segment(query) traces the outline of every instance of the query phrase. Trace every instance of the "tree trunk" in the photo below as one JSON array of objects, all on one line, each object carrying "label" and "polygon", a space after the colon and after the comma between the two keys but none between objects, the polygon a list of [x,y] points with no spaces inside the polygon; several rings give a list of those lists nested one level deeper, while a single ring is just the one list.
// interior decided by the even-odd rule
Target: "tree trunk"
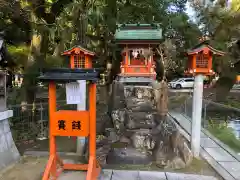
[{"label": "tree trunk", "polygon": [[158,112],[161,117],[162,115],[162,117],[164,120],[168,112],[168,87],[166,81],[162,80],[163,81],[157,82],[158,81],[153,82],[152,86],[154,91],[155,101],[157,109]]},{"label": "tree trunk", "polygon": [[40,48],[42,37],[40,34],[34,33],[32,36],[31,45],[31,49],[26,66],[23,68],[25,68],[25,72],[23,80],[24,100],[31,104],[34,102],[35,98],[36,87],[35,78],[36,75],[34,74],[35,72],[36,64],[35,66],[36,60],[40,55]]},{"label": "tree trunk", "polygon": [[80,8],[76,7],[78,8],[77,14],[74,25],[75,24],[77,28],[77,41],[76,43],[83,46],[87,46],[87,39],[86,35],[87,31],[87,26],[88,22],[87,15],[87,1],[86,1],[82,2],[82,3]]},{"label": "tree trunk", "polygon": [[[31,104],[35,101],[35,97],[37,90],[37,81],[36,79],[39,74],[39,73],[45,65],[45,61],[47,52],[48,51],[49,35],[49,30],[46,26],[40,33],[34,25],[32,28],[33,35],[32,33],[32,38],[31,43],[30,52],[28,56],[28,60],[26,65],[24,68],[25,73],[23,81],[23,88],[25,93],[24,100]],[[32,14],[32,20],[33,22],[37,22],[37,18]]]},{"label": "tree trunk", "polygon": [[53,55],[53,56],[58,57],[59,57],[64,50],[64,46],[62,41],[61,41],[58,43],[57,44],[54,50]]}]

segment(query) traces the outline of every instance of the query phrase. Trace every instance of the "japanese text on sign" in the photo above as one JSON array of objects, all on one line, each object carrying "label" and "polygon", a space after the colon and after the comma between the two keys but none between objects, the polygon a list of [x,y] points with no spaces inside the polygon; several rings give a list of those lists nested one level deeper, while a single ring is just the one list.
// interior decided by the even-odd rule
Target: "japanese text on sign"
[{"label": "japanese text on sign", "polygon": [[[72,124],[71,129],[74,130],[81,130],[81,121],[72,121]],[[64,120],[59,120],[58,123],[58,130],[66,130],[66,121]]]},{"label": "japanese text on sign", "polygon": [[86,81],[82,80],[79,80],[81,81],[68,83],[66,85],[66,98],[67,104],[79,104],[84,107],[85,107],[86,99]]}]

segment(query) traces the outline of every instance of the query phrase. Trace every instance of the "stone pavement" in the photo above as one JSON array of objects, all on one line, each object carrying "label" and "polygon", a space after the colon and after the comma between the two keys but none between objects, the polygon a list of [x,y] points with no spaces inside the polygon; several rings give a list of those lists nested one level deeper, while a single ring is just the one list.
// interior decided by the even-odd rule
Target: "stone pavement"
[{"label": "stone pavement", "polygon": [[86,172],[80,171],[71,171],[67,172],[62,172],[62,173],[58,179],[59,180],[86,180]]},{"label": "stone pavement", "polygon": [[[191,174],[175,173],[162,172],[150,171],[133,171],[119,170],[115,170],[105,169],[107,170],[103,170],[102,174],[98,180],[148,180],[197,180],[217,180],[215,177],[198,175]],[[85,177],[86,173],[84,172],[79,172],[75,171],[77,172],[68,172],[63,174],[59,179],[60,180],[85,180]]]},{"label": "stone pavement", "polygon": [[[201,155],[224,179],[229,180],[240,180],[240,157],[234,152],[225,145],[215,138],[208,132],[206,130],[202,129],[201,136],[201,152],[200,150]],[[191,119],[177,112],[169,112],[169,114],[178,124],[186,133],[185,136],[188,140],[190,140],[191,128]]]}]

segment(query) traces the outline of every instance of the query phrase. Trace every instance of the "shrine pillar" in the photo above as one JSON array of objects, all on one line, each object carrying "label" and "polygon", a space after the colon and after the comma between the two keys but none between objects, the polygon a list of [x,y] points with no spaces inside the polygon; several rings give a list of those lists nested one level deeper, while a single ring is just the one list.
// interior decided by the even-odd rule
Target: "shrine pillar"
[{"label": "shrine pillar", "polygon": [[199,157],[200,151],[200,141],[201,127],[202,109],[203,90],[203,82],[204,78],[203,74],[198,74],[195,76],[194,83],[193,97],[192,110],[192,120],[191,145],[192,150],[194,157]]},{"label": "shrine pillar", "polygon": [[[149,72],[151,72],[152,64],[152,55],[150,55],[147,60],[148,73]],[[150,46],[149,44],[149,52],[151,51]],[[149,53],[149,54],[150,54],[151,53]]]},{"label": "shrine pillar", "polygon": [[[84,149],[86,145],[86,137],[83,137],[79,136],[77,137],[76,146],[76,153],[81,156],[85,155],[84,154]],[[81,87],[81,91],[84,92],[82,93],[86,95],[87,91],[86,93],[86,86],[87,88],[86,81],[82,80],[77,80],[77,84],[78,82],[80,89]],[[80,111],[85,111],[86,109],[86,98],[85,101],[80,104],[77,104],[77,110]]]},{"label": "shrine pillar", "polygon": [[130,60],[130,55],[128,47],[128,45],[126,45],[126,52],[124,64],[124,70],[126,74],[128,71],[128,69],[130,62],[129,58]]},{"label": "shrine pillar", "polygon": [[190,74],[195,77],[194,80],[193,98],[192,105],[192,113],[191,134],[191,148],[193,155],[195,158],[199,158],[200,150],[201,130],[202,110],[203,92],[204,80],[204,76],[211,75],[215,74],[214,73],[212,69],[212,56],[214,55],[223,56],[225,53],[221,51],[217,50],[210,46],[208,41],[204,41],[202,42],[201,42],[193,48],[189,50],[188,51],[187,53],[189,57],[188,62],[189,60],[188,65],[186,73]]}]

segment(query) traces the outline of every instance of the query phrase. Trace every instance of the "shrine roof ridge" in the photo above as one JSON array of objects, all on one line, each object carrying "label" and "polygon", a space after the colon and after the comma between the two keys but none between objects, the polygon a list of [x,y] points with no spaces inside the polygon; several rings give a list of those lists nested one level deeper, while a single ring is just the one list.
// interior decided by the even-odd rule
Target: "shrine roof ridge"
[{"label": "shrine roof ridge", "polygon": [[[162,40],[162,29],[158,27],[156,27],[154,28],[120,28],[116,30],[115,35],[115,41],[123,41],[130,40],[139,41],[143,40],[148,41],[154,40],[155,42],[156,40],[158,41]],[[126,25],[129,27],[135,27],[132,25]],[[149,27],[151,27],[150,23],[148,26],[144,25],[144,26]]]},{"label": "shrine roof ridge", "polygon": [[80,48],[80,51],[84,51],[83,52],[92,56],[95,56],[95,52],[92,51],[87,49],[87,48],[84,47],[80,45],[76,45],[71,48],[66,50],[61,54],[63,55],[67,55],[72,52],[75,48]]},{"label": "shrine roof ridge", "polygon": [[187,52],[188,55],[195,54],[202,51],[204,48],[208,48],[209,50],[215,54],[222,56],[226,54],[227,53],[220,50],[218,50],[214,48],[210,45],[210,41],[208,40],[205,41],[201,42],[193,47],[194,48],[189,49]]},{"label": "shrine roof ridge", "polygon": [[140,28],[153,29],[159,29],[160,27],[160,23],[143,24],[138,23],[134,24],[117,24],[117,29],[122,29],[120,30],[127,29],[140,29],[138,28],[142,29]]}]

